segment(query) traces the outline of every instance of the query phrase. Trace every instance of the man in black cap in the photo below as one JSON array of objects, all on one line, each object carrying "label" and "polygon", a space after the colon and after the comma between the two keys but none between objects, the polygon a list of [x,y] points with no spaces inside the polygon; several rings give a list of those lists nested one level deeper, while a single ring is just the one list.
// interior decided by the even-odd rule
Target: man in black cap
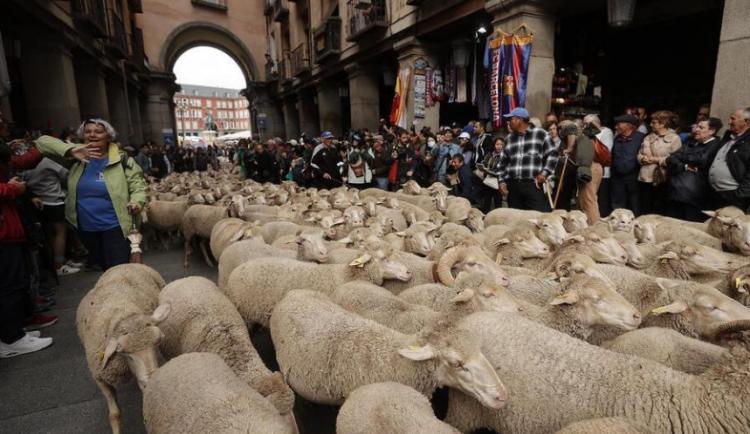
[{"label": "man in black cap", "polygon": [[615,118],[615,129],[617,134],[614,140],[612,151],[612,162],[610,184],[611,205],[613,209],[622,208],[630,209],[637,217],[641,211],[638,191],[638,174],[640,167],[637,157],[645,135],[637,130],[639,120],[635,115],[625,114]]}]

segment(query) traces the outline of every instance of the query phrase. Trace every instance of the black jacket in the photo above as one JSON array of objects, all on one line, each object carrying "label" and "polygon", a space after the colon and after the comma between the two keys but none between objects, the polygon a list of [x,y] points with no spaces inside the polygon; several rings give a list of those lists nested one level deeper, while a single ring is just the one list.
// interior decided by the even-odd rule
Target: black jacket
[{"label": "black jacket", "polygon": [[[330,189],[341,186],[341,175],[338,163],[341,162],[339,153],[335,147],[327,148],[322,144],[315,148],[311,161],[311,164],[316,182],[316,187]],[[322,177],[326,173],[331,176],[332,180],[327,180]]]},{"label": "black jacket", "polygon": [[279,183],[279,168],[275,157],[266,151],[261,154],[255,153],[247,165],[248,176],[254,181],[262,183],[266,182]]},{"label": "black jacket", "polygon": [[638,163],[637,156],[640,150],[641,145],[645,137],[642,133],[635,131],[627,138],[619,134],[615,137],[611,153],[612,159],[612,164],[611,168],[613,177],[637,177],[640,167]]},{"label": "black jacket", "polygon": [[[669,156],[666,162],[670,175],[669,186],[669,197],[672,201],[700,207],[705,206],[710,190],[708,182],[708,171],[711,165],[713,158],[721,145],[719,138],[715,138],[705,143],[701,143],[691,140]],[[687,170],[685,166],[690,166],[696,169],[695,172]]]},{"label": "black jacket", "polygon": [[[736,138],[735,142],[730,149],[726,157],[727,165],[732,175],[739,184],[739,186],[735,193],[739,199],[750,199],[750,129],[743,134]],[[723,144],[731,139],[731,133],[728,131],[724,136],[721,142]],[[720,146],[713,153],[711,160],[712,162]]]}]

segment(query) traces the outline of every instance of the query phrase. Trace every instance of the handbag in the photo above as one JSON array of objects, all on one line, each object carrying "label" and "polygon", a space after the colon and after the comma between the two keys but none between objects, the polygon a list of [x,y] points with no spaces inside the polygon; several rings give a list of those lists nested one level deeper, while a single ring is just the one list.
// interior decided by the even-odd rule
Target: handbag
[{"label": "handbag", "polygon": [[609,149],[600,141],[595,138],[592,141],[594,153],[594,161],[600,164],[604,167],[611,167],[611,153]]},{"label": "handbag", "polygon": [[483,180],[483,178],[484,180],[486,175],[484,171],[478,168],[475,168],[473,172],[476,177]]},{"label": "handbag", "polygon": [[654,169],[653,176],[653,180],[652,182],[654,186],[659,186],[659,185],[667,183],[669,179],[669,174],[666,168],[658,165]]},{"label": "handbag", "polygon": [[499,181],[497,177],[493,176],[486,176],[482,181],[484,185],[494,190],[498,190],[499,188]]}]

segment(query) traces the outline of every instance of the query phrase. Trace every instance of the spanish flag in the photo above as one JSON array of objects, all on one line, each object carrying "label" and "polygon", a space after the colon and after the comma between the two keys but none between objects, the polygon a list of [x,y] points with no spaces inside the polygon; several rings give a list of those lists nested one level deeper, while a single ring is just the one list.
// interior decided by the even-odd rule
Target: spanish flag
[{"label": "spanish flag", "polygon": [[409,93],[411,77],[411,72],[410,68],[404,68],[399,70],[395,86],[395,92],[390,114],[390,121],[391,125],[396,125],[405,129],[407,128],[407,122],[406,99]]}]

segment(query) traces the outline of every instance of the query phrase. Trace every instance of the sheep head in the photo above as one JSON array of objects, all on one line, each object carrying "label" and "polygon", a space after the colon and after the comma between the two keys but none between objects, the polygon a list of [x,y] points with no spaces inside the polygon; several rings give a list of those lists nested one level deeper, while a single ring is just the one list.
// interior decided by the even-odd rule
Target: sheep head
[{"label": "sheep head", "polygon": [[721,333],[745,330],[750,330],[750,309],[712,287],[691,282],[687,284],[681,281],[657,278],[657,285],[668,294],[669,303],[650,310],[650,315],[657,316],[680,315],[682,321],[686,321],[697,335],[708,337],[714,337]]},{"label": "sheep head", "polygon": [[503,286],[507,286],[509,282],[508,278],[504,271],[478,246],[473,246],[459,245],[448,249],[441,257],[437,265],[437,275],[441,283],[447,286],[452,286],[456,283],[453,274],[453,268],[459,271],[472,272],[479,272],[489,274],[494,278],[494,282]]},{"label": "sheep head", "polygon": [[163,335],[157,325],[166,319],[172,307],[167,303],[158,306],[151,316],[138,314],[129,316],[116,325],[104,350],[101,354],[101,365],[104,370],[115,354],[119,354],[124,357],[131,371],[136,378],[140,389],[144,390],[150,377],[158,368],[158,347]]},{"label": "sheep head", "polygon": [[509,292],[507,288],[496,283],[492,275],[484,273],[474,273],[460,272],[455,281],[455,289],[460,292],[450,301],[453,305],[467,307],[473,312],[484,311],[519,312],[523,310],[518,300]]},{"label": "sheep head", "polygon": [[648,222],[642,222],[636,220],[633,224],[633,233],[638,243],[647,244],[652,244],[656,243],[655,229],[656,225],[652,223]]},{"label": "sheep head", "polygon": [[722,237],[722,241],[724,245],[729,246],[732,250],[737,251],[746,256],[750,256],[750,222],[745,221],[744,218],[724,218],[727,222]]},{"label": "sheep head", "polygon": [[329,261],[328,248],[321,233],[317,232],[309,233],[303,233],[299,232],[295,240],[298,246],[298,258],[303,260],[312,261],[320,263],[325,263]]},{"label": "sheep head", "polygon": [[604,325],[613,326],[625,330],[634,330],[641,324],[641,313],[613,288],[610,283],[599,278],[583,275],[575,275],[568,283],[561,294],[551,300],[549,304],[555,306],[570,306],[574,311],[575,317],[585,325]]},{"label": "sheep head", "polygon": [[348,206],[344,211],[343,216],[345,221],[347,225],[351,228],[363,227],[365,222],[365,211],[362,207],[356,206]]},{"label": "sheep head", "polygon": [[707,228],[707,232],[712,236],[723,239],[723,235],[727,224],[731,219],[744,217],[744,212],[740,209],[733,206],[721,208],[715,211],[703,211],[704,214],[710,217]]},{"label": "sheep head", "polygon": [[421,187],[416,181],[412,180],[408,180],[406,183],[402,184],[402,191],[404,194],[413,195],[420,195],[422,191]]},{"label": "sheep head", "polygon": [[433,201],[437,211],[444,213],[447,211],[447,199],[448,195],[446,190],[441,190],[433,194]]},{"label": "sheep head", "polygon": [[588,227],[588,223],[586,215],[582,212],[578,210],[572,210],[566,214],[560,215],[560,216],[563,221],[563,226],[566,231],[570,233],[575,232],[579,230],[584,229]]},{"label": "sheep head", "polygon": [[622,231],[631,233],[633,230],[633,224],[635,217],[632,211],[620,208],[614,210],[608,217],[601,219],[608,224],[611,231]]},{"label": "sheep head", "polygon": [[568,239],[569,242],[582,242],[587,249],[590,256],[597,262],[618,265],[626,265],[628,258],[627,253],[613,237],[606,228],[595,226],[586,229],[575,234]]},{"label": "sheep head", "polygon": [[637,240],[632,235],[622,232],[613,232],[613,237],[624,250],[625,250],[628,257],[627,261],[627,265],[637,269],[643,269],[646,265],[646,261],[642,253],[636,244]]},{"label": "sheep head", "polygon": [[333,209],[344,210],[351,206],[352,206],[352,202],[346,193],[341,192],[337,192],[331,197],[330,202]]},{"label": "sheep head", "polygon": [[594,260],[589,256],[579,253],[574,253],[557,256],[554,260],[550,267],[551,278],[559,280],[566,280],[578,275],[586,275],[600,278],[605,281],[609,280],[603,274],[596,269]]},{"label": "sheep head", "polygon": [[695,275],[708,274],[716,272],[731,272],[736,266],[728,255],[715,249],[695,243],[691,241],[674,241],[665,245],[665,252],[658,257],[658,260],[669,263],[674,268],[683,270],[689,275]]},{"label": "sheep head", "polygon": [[562,246],[568,234],[567,233],[563,225],[563,220],[560,215],[554,214],[548,214],[537,218],[528,220],[531,224],[535,226],[537,230],[537,237],[543,242],[548,245],[556,248]]},{"label": "sheep head", "polygon": [[483,406],[494,409],[502,408],[507,400],[507,391],[493,367],[481,351],[481,346],[478,338],[467,332],[460,332],[446,328],[442,330],[426,332],[419,337],[416,344],[397,350],[400,355],[410,360],[420,362],[431,360],[436,364],[435,375],[438,384],[455,388],[477,399]]},{"label": "sheep head", "polygon": [[484,217],[483,213],[477,209],[473,208],[469,210],[467,220],[466,218],[465,224],[472,232],[477,233],[483,232],[485,230]]},{"label": "sheep head", "polygon": [[523,259],[538,258],[547,258],[550,254],[550,249],[547,244],[540,240],[534,232],[530,229],[525,229],[517,230],[509,230],[505,235],[494,243],[496,246],[509,246],[517,251]]},{"label": "sheep head", "polygon": [[405,282],[411,280],[412,274],[405,265],[398,260],[396,252],[388,248],[387,244],[381,243],[378,249],[370,250],[365,250],[362,255],[350,263],[348,267],[364,269],[363,271],[369,278],[363,280],[380,285],[383,280],[399,280]]},{"label": "sheep head", "polygon": [[418,224],[410,227],[404,231],[396,232],[396,234],[404,238],[404,250],[422,256],[427,256],[435,246],[434,232],[439,228],[437,226],[430,224]]}]

